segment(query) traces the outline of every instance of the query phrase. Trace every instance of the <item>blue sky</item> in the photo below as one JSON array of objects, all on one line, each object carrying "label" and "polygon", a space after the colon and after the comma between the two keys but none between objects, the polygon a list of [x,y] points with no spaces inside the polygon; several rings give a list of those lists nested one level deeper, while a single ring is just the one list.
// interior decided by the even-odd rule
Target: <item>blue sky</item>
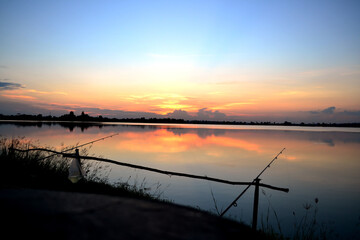
[{"label": "blue sky", "polygon": [[1,48],[1,52],[9,57],[32,55],[48,59],[60,57],[86,61],[89,56],[118,61],[146,61],[146,54],[151,53],[180,55],[193,54],[205,55],[204,64],[208,60],[213,63],[225,61],[264,62],[270,64],[292,64],[300,67],[309,62],[321,65],[332,65],[360,60],[360,26],[359,1],[1,1],[1,16],[2,44],[9,47]]}]

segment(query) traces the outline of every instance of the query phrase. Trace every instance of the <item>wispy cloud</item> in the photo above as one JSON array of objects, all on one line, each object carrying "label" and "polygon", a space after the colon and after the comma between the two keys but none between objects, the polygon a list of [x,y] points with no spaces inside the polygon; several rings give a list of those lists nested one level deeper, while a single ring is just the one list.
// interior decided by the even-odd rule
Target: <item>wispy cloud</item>
[{"label": "wispy cloud", "polygon": [[21,85],[21,84],[9,82],[0,81],[0,91],[3,90],[14,90],[22,88],[23,88],[25,87]]},{"label": "wispy cloud", "polygon": [[25,90],[28,92],[38,94],[46,95],[53,94],[66,95],[68,94],[64,92],[54,91],[41,91],[33,89],[27,89],[29,90]]},{"label": "wispy cloud", "polygon": [[35,100],[36,98],[32,96],[20,95],[19,95],[3,94],[2,96],[7,98],[14,99],[30,100]]},{"label": "wispy cloud", "polygon": [[299,73],[299,76],[303,77],[307,77],[312,78],[319,77],[339,76],[337,77],[346,76],[359,76],[360,74],[359,66],[354,66],[356,67],[341,67],[335,68],[319,69],[315,69]]},{"label": "wispy cloud", "polygon": [[218,106],[212,107],[212,109],[217,110],[225,110],[238,108],[240,107],[252,105],[256,104],[256,103],[252,101],[249,101],[245,102],[235,102],[223,104]]},{"label": "wispy cloud", "polygon": [[124,98],[128,100],[142,101],[146,101],[161,100],[177,99],[178,100],[185,100],[189,99],[185,96],[179,94],[171,93],[160,93],[156,94],[157,93],[153,94],[135,95],[131,95]]}]

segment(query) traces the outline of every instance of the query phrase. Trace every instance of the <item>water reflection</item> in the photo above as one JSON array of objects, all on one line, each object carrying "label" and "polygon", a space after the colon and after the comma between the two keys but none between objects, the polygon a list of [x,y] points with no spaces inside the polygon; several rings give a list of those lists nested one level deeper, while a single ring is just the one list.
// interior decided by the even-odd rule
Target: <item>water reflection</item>
[{"label": "water reflection", "polygon": [[[115,137],[98,142],[92,146],[91,153],[111,159],[167,170],[214,177],[237,181],[251,181],[282,148],[287,147],[284,153],[262,176],[262,182],[276,186],[290,188],[290,193],[286,194],[266,190],[272,205],[276,210],[283,227],[291,230],[293,223],[293,211],[300,212],[304,203],[319,197],[319,222],[335,221],[334,230],[345,236],[349,236],[356,230],[360,215],[360,191],[359,187],[360,179],[360,133],[326,129],[319,131],[291,131],[286,128],[274,130],[268,129],[205,128],[177,125],[124,125],[110,124],[101,126],[97,124],[91,125],[60,123],[25,123],[8,124],[0,123],[0,135],[9,137],[24,136],[36,140],[42,144],[59,148],[63,145],[81,144],[115,133],[120,133]],[[145,177],[149,184],[160,182],[165,187],[164,196],[180,204],[196,206],[206,210],[214,209],[210,189],[215,195],[219,208],[227,206],[239,193],[243,188],[154,174],[121,167],[111,166],[112,170],[109,177],[115,181],[136,176],[140,181]],[[230,215],[247,223],[251,222],[253,194],[250,190],[238,203],[238,207],[230,210]],[[264,196],[260,196],[259,217],[267,211],[268,203]]]},{"label": "water reflection", "polygon": [[[190,133],[198,135],[201,138],[206,138],[209,136],[219,136],[224,135],[230,132],[241,130],[244,132],[251,132],[255,134],[260,131],[257,129],[253,129],[253,126],[244,126],[252,129],[244,129],[240,126],[235,126],[235,128],[225,129],[217,128],[219,129],[205,128],[190,128],[186,125],[175,125],[177,124],[170,125],[148,124],[143,125],[125,124],[108,123],[92,122],[51,122],[41,121],[43,122],[35,121],[0,121],[0,125],[3,126],[9,125],[19,127],[35,127],[40,128],[44,127],[59,126],[72,132],[76,129],[80,129],[83,132],[92,128],[107,128],[108,131],[105,130],[101,132],[124,131],[134,131],[138,132],[149,131],[155,131],[159,129],[165,129],[175,135],[181,136]],[[319,128],[314,127],[309,129],[314,131],[300,131],[278,130],[274,131],[268,130],[266,131],[271,131],[272,137],[277,137],[280,135],[284,135],[284,132],[292,138],[307,140],[315,142],[327,144],[329,146],[334,146],[334,140],[345,142],[355,142],[360,143],[359,132],[343,132],[336,130],[338,131],[332,131],[336,128]],[[316,131],[317,129],[322,129],[318,131]]]},{"label": "water reflection", "polygon": [[88,122],[90,123],[82,122],[51,122],[41,121],[43,122],[35,121],[1,121],[0,125],[13,125],[17,127],[36,127],[38,128],[55,126],[57,125],[67,129],[72,133],[75,128],[79,128],[83,132],[89,128],[93,127],[97,127],[101,129],[102,127],[107,126],[100,123],[94,123]]}]

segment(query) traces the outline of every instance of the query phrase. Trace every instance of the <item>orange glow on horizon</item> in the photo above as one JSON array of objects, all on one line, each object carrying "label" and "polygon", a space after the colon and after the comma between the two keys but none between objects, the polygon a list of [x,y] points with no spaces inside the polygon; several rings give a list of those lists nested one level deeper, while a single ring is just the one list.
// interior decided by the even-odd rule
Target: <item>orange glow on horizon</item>
[{"label": "orange glow on horizon", "polygon": [[[343,90],[344,86],[337,83],[324,84],[320,82],[315,86],[309,87],[310,80],[306,74],[292,74],[284,73],[278,82],[274,81],[272,76],[257,70],[247,74],[233,68],[225,68],[205,69],[185,65],[184,68],[167,69],[165,73],[161,71],[157,72],[149,66],[142,66],[120,73],[121,79],[127,79],[126,83],[117,80],[117,75],[111,76],[99,85],[97,80],[102,75],[81,75],[77,74],[69,76],[67,81],[59,80],[62,84],[55,83],[50,86],[44,86],[40,85],[3,90],[2,98],[27,102],[31,105],[35,103],[49,109],[58,106],[61,110],[68,106],[119,111],[138,112],[140,117],[143,112],[159,114],[164,116],[177,110],[187,111],[190,116],[195,116],[199,109],[205,108],[212,111],[218,111],[227,115],[241,118],[242,116],[253,117],[269,116],[283,119],[287,114],[303,112],[305,114],[311,111],[321,110],[333,106],[342,111],[358,111],[358,104],[356,104],[360,98],[356,86],[348,91],[338,91]],[[296,85],[286,84],[292,79],[300,79],[305,83]]]}]

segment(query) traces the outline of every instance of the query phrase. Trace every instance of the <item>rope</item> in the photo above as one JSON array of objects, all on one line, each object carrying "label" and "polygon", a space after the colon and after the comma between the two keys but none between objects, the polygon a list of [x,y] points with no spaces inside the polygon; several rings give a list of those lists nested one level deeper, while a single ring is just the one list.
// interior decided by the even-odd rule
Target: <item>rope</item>
[{"label": "rope", "polygon": [[[78,156],[82,159],[93,160],[110,163],[117,165],[139,169],[158,173],[163,174],[170,176],[175,176],[186,177],[190,178],[206,180],[216,182],[232,185],[254,185],[254,183],[252,182],[238,182],[221,179],[206,176],[202,176],[184,173],[179,172],[175,172],[157,169],[139,165],[116,161],[114,160],[95,157],[85,156]],[[38,148],[39,149],[32,149],[24,150],[14,149],[14,150],[23,152],[34,151],[44,151],[55,152],[54,156],[55,155],[62,154],[64,158],[65,157],[75,157],[75,155],[73,154],[65,154],[61,152],[56,152],[56,151]],[[287,188],[281,188],[265,184],[260,183],[259,186],[285,192],[287,192],[290,190]]]}]

